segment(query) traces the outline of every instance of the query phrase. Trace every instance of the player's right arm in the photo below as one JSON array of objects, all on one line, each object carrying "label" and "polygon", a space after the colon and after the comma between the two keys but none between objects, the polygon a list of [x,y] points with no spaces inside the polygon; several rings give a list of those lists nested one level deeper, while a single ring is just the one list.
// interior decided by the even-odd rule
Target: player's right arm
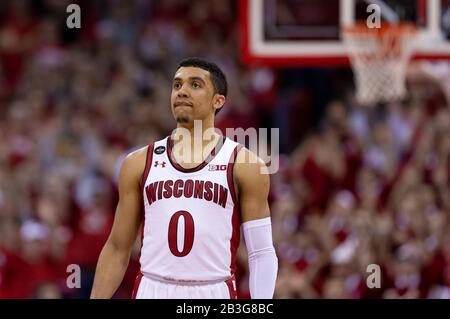
[{"label": "player's right arm", "polygon": [[144,169],[146,158],[147,146],[128,155],[124,161],[120,170],[118,187],[119,193],[119,200],[112,229],[108,239],[101,252],[97,265],[93,287],[91,293],[91,299],[107,298],[111,298],[119,286],[127,269],[132,248],[137,236],[141,222],[141,205],[142,197],[139,184]]}]

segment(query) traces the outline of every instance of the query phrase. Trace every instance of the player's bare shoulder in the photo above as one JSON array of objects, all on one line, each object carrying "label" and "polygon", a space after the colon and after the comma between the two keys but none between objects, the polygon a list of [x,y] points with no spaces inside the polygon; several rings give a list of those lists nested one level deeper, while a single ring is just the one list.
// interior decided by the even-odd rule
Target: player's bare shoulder
[{"label": "player's bare shoulder", "polygon": [[263,218],[270,216],[270,210],[267,202],[270,186],[270,180],[267,168],[264,162],[255,154],[246,148],[242,148],[237,155],[234,171],[235,181],[237,185],[239,196],[241,212],[241,217],[243,222]]},{"label": "player's bare shoulder", "polygon": [[147,160],[148,148],[150,146],[145,146],[127,154],[122,164],[120,172],[120,179],[125,178],[131,182],[140,182]]},{"label": "player's bare shoulder", "polygon": [[258,157],[255,153],[244,147],[243,146],[237,155],[235,166],[235,175],[239,181],[245,180],[251,182],[258,183],[255,185],[264,186],[259,184],[259,183],[264,182],[268,187],[269,179],[268,170],[266,165],[262,159]]}]

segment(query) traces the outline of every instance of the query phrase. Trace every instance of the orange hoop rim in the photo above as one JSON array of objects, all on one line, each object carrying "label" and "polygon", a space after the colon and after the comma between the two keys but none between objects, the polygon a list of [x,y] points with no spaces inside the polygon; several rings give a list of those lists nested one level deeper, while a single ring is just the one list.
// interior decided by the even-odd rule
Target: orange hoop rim
[{"label": "orange hoop rim", "polygon": [[348,35],[363,35],[365,34],[373,36],[382,36],[388,34],[391,36],[402,36],[406,34],[414,35],[417,31],[417,27],[414,24],[405,22],[397,24],[390,24],[384,23],[378,28],[369,28],[366,23],[358,22],[351,26],[345,27],[343,28],[343,32]]}]

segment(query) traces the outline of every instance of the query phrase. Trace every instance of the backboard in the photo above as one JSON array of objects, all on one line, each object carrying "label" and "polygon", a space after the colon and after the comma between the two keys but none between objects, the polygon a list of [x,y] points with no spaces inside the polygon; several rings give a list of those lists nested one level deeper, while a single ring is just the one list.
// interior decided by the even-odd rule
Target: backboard
[{"label": "backboard", "polygon": [[381,23],[411,22],[417,26],[417,44],[414,51],[414,59],[450,59],[450,0],[240,0],[241,53],[246,63],[260,63],[272,65],[326,66],[350,65],[346,48],[343,41],[342,31],[346,26],[350,26],[357,22],[366,20],[374,12],[367,9],[369,5],[374,4],[380,9]]}]

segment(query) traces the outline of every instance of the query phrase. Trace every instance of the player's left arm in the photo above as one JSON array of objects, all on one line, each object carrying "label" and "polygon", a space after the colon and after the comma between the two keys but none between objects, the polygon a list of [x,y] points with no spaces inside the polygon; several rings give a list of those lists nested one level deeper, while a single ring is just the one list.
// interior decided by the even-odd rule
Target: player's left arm
[{"label": "player's left arm", "polygon": [[250,275],[249,286],[252,299],[269,299],[273,297],[278,268],[278,261],[273,244],[270,211],[268,201],[268,197],[270,186],[270,180],[267,168],[263,161],[254,154],[245,148],[242,148],[237,157],[235,165],[234,172],[240,206],[243,232],[248,254],[248,258]]}]

